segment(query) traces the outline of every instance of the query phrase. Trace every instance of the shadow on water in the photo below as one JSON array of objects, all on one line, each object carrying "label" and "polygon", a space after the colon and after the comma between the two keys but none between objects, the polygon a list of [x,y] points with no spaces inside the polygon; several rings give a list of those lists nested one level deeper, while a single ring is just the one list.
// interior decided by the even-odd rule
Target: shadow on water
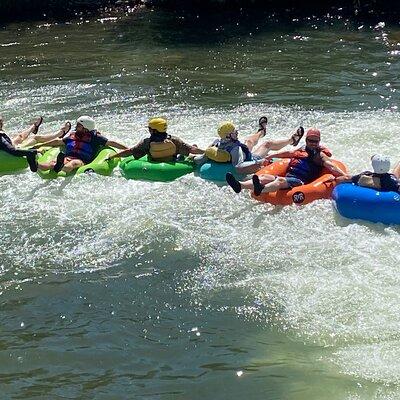
[{"label": "shadow on water", "polygon": [[297,7],[287,2],[265,5],[265,2],[258,2],[251,4],[231,6],[227,7],[225,3],[219,4],[202,2],[195,6],[190,2],[171,2],[170,6],[162,9],[155,9],[150,12],[143,12],[133,15],[119,24],[119,28],[125,35],[124,40],[135,40],[139,24],[142,33],[157,44],[179,46],[183,47],[189,44],[218,44],[232,38],[237,38],[278,31],[282,34],[290,34],[307,25],[322,23],[332,24],[332,21],[342,21],[347,19],[358,26],[364,22],[377,23],[383,19],[390,20],[388,15],[383,16],[378,13],[371,13],[355,14],[353,6],[346,8],[336,2],[313,4],[313,8]]},{"label": "shadow on water", "polygon": [[252,10],[245,12],[237,12],[233,11],[221,13],[212,11],[208,15],[187,13],[179,14],[169,10],[153,12],[144,12],[122,21],[118,25],[119,37],[122,42],[136,42],[139,28],[142,36],[158,45],[181,47],[189,45],[200,45],[220,44],[230,39],[251,36],[263,33],[280,31],[283,35],[295,32],[302,23],[298,20],[294,21],[286,16],[277,16],[269,10]]},{"label": "shadow on water", "polygon": [[[72,179],[74,176],[73,175],[62,179],[60,183],[54,191],[54,194],[58,196],[62,196],[64,194],[63,192],[66,187],[70,184]],[[36,197],[37,193],[41,191],[41,189],[48,188],[49,188],[52,182],[53,181],[45,181],[32,189],[27,198],[28,201],[32,200]]]}]

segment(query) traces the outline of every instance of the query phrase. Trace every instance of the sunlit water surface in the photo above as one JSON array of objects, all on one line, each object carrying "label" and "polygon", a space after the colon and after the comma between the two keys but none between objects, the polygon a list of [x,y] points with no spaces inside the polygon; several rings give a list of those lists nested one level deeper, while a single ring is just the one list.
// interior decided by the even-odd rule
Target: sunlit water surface
[{"label": "sunlit water surface", "polygon": [[[2,398],[191,399],[397,399],[400,395],[400,311],[399,228],[376,224],[352,223],[335,214],[330,201],[319,201],[303,207],[276,208],[255,202],[245,193],[239,195],[190,174],[170,184],[126,181],[116,169],[112,178],[92,175],[47,182],[28,172],[0,177],[0,253],[0,379]],[[74,120],[80,114],[93,114],[102,133],[131,145],[145,135],[148,117],[164,114],[169,120],[169,131],[203,147],[215,139],[217,123],[228,118],[236,122],[243,136],[255,130],[259,116],[269,115],[268,139],[289,136],[298,125],[320,127],[325,145],[355,173],[368,167],[371,154],[382,152],[397,160],[400,119],[398,110],[400,31],[392,27],[359,26],[335,19],[296,21],[289,25],[262,19],[237,26],[234,22],[221,26],[212,21],[190,22],[165,14],[142,12],[132,17],[63,24],[19,24],[0,30],[0,102],[8,133],[15,133],[37,115],[46,116],[42,131],[51,133],[66,119]]]}]

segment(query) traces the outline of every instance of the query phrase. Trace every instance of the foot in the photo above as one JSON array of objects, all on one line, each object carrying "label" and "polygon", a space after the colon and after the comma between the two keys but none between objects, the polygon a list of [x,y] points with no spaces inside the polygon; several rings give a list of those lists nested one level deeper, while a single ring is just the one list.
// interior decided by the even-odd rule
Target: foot
[{"label": "foot", "polygon": [[65,122],[64,126],[60,129],[60,133],[59,138],[63,138],[71,129],[71,124],[68,120],[67,122]]},{"label": "foot", "polygon": [[233,176],[233,174],[228,172],[226,175],[226,180],[228,184],[236,193],[240,193],[241,191],[241,185],[239,181]]},{"label": "foot", "polygon": [[41,115],[40,117],[36,119],[36,120],[33,124],[34,127],[33,128],[32,132],[33,134],[37,134],[40,126],[41,125],[43,121],[43,117]]},{"label": "foot", "polygon": [[262,137],[264,137],[266,134],[266,127],[268,122],[268,118],[266,116],[262,116],[259,120],[259,127],[258,132],[262,132],[263,133]]},{"label": "foot", "polygon": [[301,125],[296,131],[296,133],[292,135],[291,140],[292,138],[292,146],[297,146],[299,143],[304,134],[304,129]]},{"label": "foot", "polygon": [[259,179],[258,175],[253,175],[252,178],[254,188],[254,192],[255,196],[259,196],[262,192],[263,188],[264,190],[265,185],[262,185]]},{"label": "foot", "polygon": [[60,172],[64,165],[65,154],[61,152],[57,155],[56,163],[53,168],[53,169],[56,173]]},{"label": "foot", "polygon": [[29,167],[32,172],[37,172],[38,168],[38,164],[36,160],[36,153],[31,152],[33,153],[27,156],[27,160]]}]

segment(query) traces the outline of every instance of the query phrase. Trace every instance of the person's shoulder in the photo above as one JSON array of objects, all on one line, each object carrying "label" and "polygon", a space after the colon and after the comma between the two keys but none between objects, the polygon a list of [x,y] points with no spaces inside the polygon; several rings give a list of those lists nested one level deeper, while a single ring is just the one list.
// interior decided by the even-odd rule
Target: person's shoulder
[{"label": "person's shoulder", "polygon": [[323,145],[321,145],[320,148],[320,154],[323,158],[324,156],[331,157],[332,155],[332,153],[329,148]]},{"label": "person's shoulder", "polygon": [[384,174],[386,175],[386,179],[391,180],[397,183],[400,183],[400,180],[392,173],[386,173],[388,174]]},{"label": "person's shoulder", "polygon": [[146,144],[150,144],[151,140],[151,138],[147,137],[143,137],[145,138],[141,138],[139,141],[139,142],[136,143],[139,145]]},{"label": "person's shoulder", "polygon": [[184,142],[183,141],[180,137],[173,135],[168,135],[167,138],[168,139],[172,141],[180,142]]},{"label": "person's shoulder", "polygon": [[98,131],[92,131],[92,135],[97,138],[104,139],[102,138],[106,138],[106,136],[102,133]]},{"label": "person's shoulder", "polygon": [[146,138],[141,138],[136,144],[131,147],[132,149],[135,148],[149,147],[150,147],[151,139],[148,137],[144,137]]},{"label": "person's shoulder", "polygon": [[305,146],[303,146],[299,148],[294,150],[288,151],[288,154],[293,158],[303,158],[308,156],[308,154],[306,150]]},{"label": "person's shoulder", "polygon": [[211,146],[215,146],[219,144],[220,144],[221,140],[217,138],[218,139],[214,139],[214,140],[211,145]]}]

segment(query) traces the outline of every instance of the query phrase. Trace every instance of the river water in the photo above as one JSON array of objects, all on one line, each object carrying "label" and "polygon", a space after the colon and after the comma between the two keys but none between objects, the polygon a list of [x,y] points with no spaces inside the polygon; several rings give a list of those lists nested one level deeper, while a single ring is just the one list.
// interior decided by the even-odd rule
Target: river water
[{"label": "river water", "polygon": [[[399,228],[376,224],[352,223],[335,214],[330,201],[319,201],[303,207],[274,208],[190,175],[170,184],[127,181],[116,170],[112,177],[90,176],[47,182],[28,172],[0,177],[1,222],[0,263],[0,397],[6,399],[242,399],[395,399],[400,397],[400,313]],[[400,28],[362,25],[331,17],[279,22],[270,17],[241,22],[178,18],[167,13],[144,11],[136,15],[59,24],[25,23],[10,25],[0,31],[0,102],[8,133],[15,133],[37,115],[46,116],[42,131],[52,133],[65,119],[75,120],[81,113],[95,116],[100,132],[131,145],[145,135],[148,117],[163,115],[169,119],[169,132],[204,147],[215,138],[217,123],[228,118],[235,121],[243,135],[256,129],[259,116],[269,115],[268,139],[286,137],[299,125],[320,127],[324,142],[354,173],[368,167],[370,155],[380,152],[398,160]]]}]

